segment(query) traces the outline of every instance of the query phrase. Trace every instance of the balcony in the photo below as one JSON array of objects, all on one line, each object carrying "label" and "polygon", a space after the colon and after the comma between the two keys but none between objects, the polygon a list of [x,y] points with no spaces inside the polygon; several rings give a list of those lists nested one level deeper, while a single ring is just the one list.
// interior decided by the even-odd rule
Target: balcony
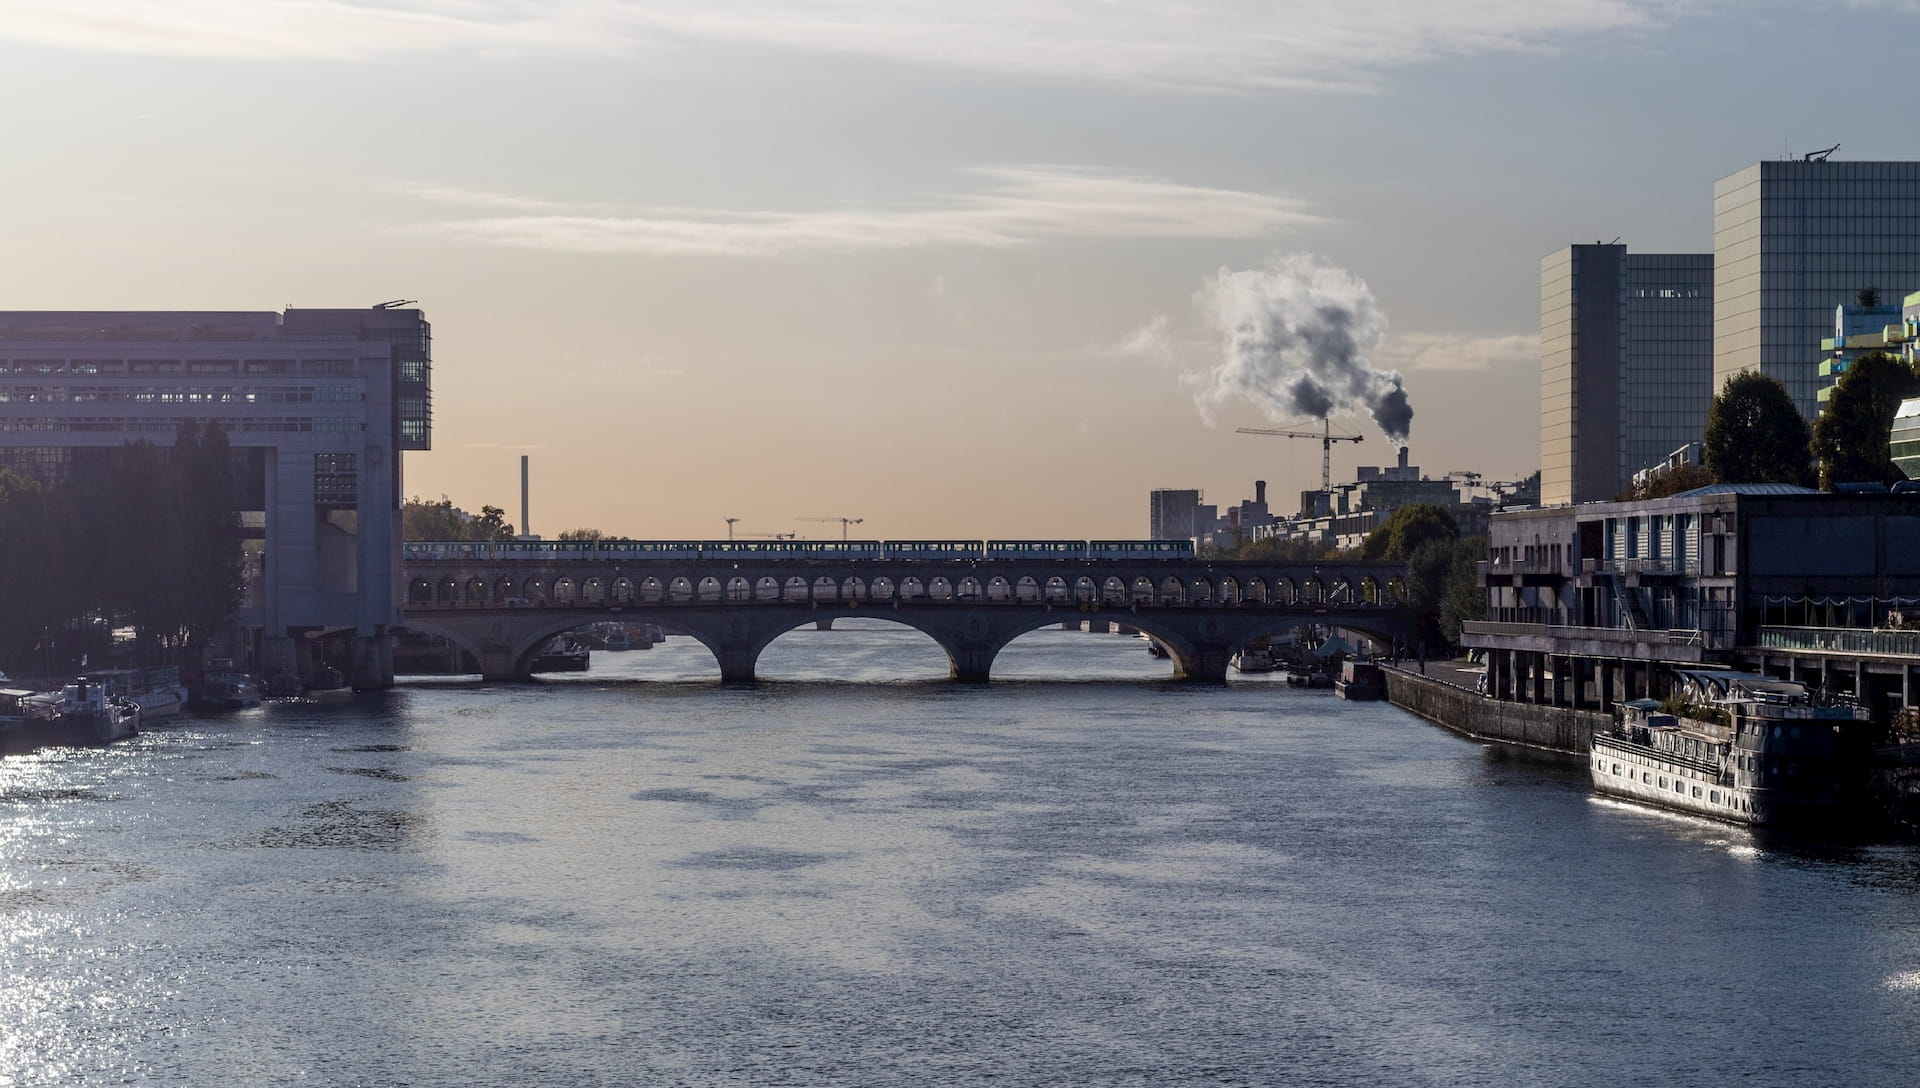
[{"label": "balcony", "polygon": [[1920,630],[1893,629],[1888,630],[1794,627],[1761,627],[1758,632],[1758,648],[1836,654],[1849,654],[1888,658],[1920,658]]},{"label": "balcony", "polygon": [[1503,621],[1469,621],[1462,624],[1462,642],[1471,648],[1510,649],[1574,656],[1611,657],[1698,663],[1712,660],[1724,640],[1713,633],[1692,629],[1647,629],[1575,626]]}]

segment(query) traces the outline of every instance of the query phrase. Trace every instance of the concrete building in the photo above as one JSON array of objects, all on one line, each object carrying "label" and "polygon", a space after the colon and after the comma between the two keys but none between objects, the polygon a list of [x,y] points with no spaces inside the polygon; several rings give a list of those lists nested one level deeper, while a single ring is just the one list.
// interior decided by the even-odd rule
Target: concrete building
[{"label": "concrete building", "polygon": [[1920,283],[1920,162],[1777,161],[1756,163],[1717,181],[1714,194],[1714,389],[1734,373],[1755,369],[1783,381],[1803,414],[1812,419],[1818,409],[1819,359],[1810,349],[1828,335],[1834,308],[1852,301],[1862,289],[1902,290]]},{"label": "concrete building", "polygon": [[1572,245],[1543,258],[1541,267],[1542,497],[1547,504],[1608,499],[1625,489],[1635,472],[1660,462],[1674,449],[1701,436],[1712,397],[1713,257],[1694,254],[1632,254],[1621,244]]},{"label": "concrete building", "polygon": [[1920,611],[1920,494],[1829,494],[1783,485],[1716,485],[1662,499],[1511,511],[1493,516],[1484,571],[1489,619],[1464,625],[1463,642],[1488,654],[1489,695],[1573,707],[1605,707],[1620,699],[1664,695],[1671,668],[1735,664],[1854,696],[1884,711],[1920,701],[1920,631],[1886,630],[1890,616]]},{"label": "concrete building", "polygon": [[1150,513],[1149,540],[1178,540],[1197,539],[1203,532],[1211,529],[1214,518],[1210,512],[1202,526],[1200,513],[1203,495],[1199,489],[1156,489],[1150,492]]},{"label": "concrete building", "polygon": [[249,669],[309,673],[312,637],[350,638],[352,678],[356,686],[381,686],[392,680],[387,631],[400,622],[402,453],[431,447],[431,333],[420,311],[391,304],[369,309],[289,309],[283,313],[214,311],[0,312],[0,463],[50,483],[61,481],[75,460],[133,440],[169,445],[181,420],[212,420],[223,426],[244,476],[242,523],[256,539],[249,541],[250,583],[239,621],[246,636],[234,650]]}]

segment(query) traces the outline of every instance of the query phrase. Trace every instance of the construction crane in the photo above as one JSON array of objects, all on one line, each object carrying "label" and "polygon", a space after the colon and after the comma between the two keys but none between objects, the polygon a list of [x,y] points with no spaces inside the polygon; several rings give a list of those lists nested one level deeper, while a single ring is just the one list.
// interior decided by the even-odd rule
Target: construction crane
[{"label": "construction crane", "polygon": [[1321,432],[1277,429],[1238,428],[1236,433],[1278,437],[1320,439],[1323,448],[1322,471],[1322,491],[1331,491],[1330,450],[1334,442],[1348,441],[1357,443],[1363,440],[1363,436],[1332,433],[1328,419],[1322,418],[1323,428]]},{"label": "construction crane", "polygon": [[843,529],[843,541],[847,541],[849,527],[854,524],[862,524],[864,519],[860,518],[836,517],[799,517],[795,520],[813,522],[837,522],[841,524]]},{"label": "construction crane", "polygon": [[[795,539],[798,534],[789,530],[788,532],[765,533],[740,533],[736,535],[742,539],[769,539],[780,541]],[[735,539],[731,535],[729,539]]]}]

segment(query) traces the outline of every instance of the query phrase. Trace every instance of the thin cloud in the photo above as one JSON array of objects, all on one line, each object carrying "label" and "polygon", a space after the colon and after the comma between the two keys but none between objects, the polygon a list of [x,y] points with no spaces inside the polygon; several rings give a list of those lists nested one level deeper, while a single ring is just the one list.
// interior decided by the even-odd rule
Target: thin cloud
[{"label": "thin cloud", "polygon": [[511,211],[548,212],[579,210],[583,205],[534,197],[480,190],[473,190],[447,186],[403,183],[389,186],[388,190],[399,195],[423,201]]},{"label": "thin cloud", "polygon": [[1161,312],[1134,330],[1111,348],[1117,354],[1160,362],[1170,361],[1175,354],[1169,331],[1169,318]]},{"label": "thin cloud", "polygon": [[376,6],[357,0],[0,0],[0,38],[80,49],[250,59],[359,59],[407,53],[593,53],[617,55],[701,41],[742,43],[803,53],[860,56],[904,64],[1039,77],[1216,89],[1279,87],[1355,88],[1370,84],[1378,72],[1441,58],[1554,50],[1593,36],[1655,30],[1681,13],[1716,5],[1655,0],[1115,0],[1097,4],[1060,0],[638,0],[389,0]]},{"label": "thin cloud", "polygon": [[980,193],[947,195],[918,208],[831,210],[793,213],[663,209],[637,216],[512,216],[444,221],[407,229],[447,239],[518,248],[585,253],[768,258],[812,252],[891,250],[935,246],[1006,249],[1051,237],[1160,238],[1236,238],[1265,235],[1320,221],[1299,199],[1290,196],[1184,185],[1160,179],[1054,167],[993,167],[970,171],[992,183]]},{"label": "thin cloud", "polygon": [[1426,333],[1401,333],[1389,335],[1372,354],[1381,364],[1412,372],[1462,372],[1485,371],[1538,364],[1540,343],[1537,335],[1476,336],[1460,334]]}]

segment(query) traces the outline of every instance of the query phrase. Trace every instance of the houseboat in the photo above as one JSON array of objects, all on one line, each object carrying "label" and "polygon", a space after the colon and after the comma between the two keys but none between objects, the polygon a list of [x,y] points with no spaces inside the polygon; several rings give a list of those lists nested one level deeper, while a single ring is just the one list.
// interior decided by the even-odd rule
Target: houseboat
[{"label": "houseboat", "polygon": [[1872,753],[1869,717],[1862,707],[1817,697],[1802,684],[1731,671],[1681,670],[1672,703],[1681,713],[1667,713],[1652,699],[1620,704],[1614,728],[1594,734],[1590,755],[1592,780],[1599,792],[1675,810],[1742,824],[1839,824],[1851,822],[1865,796],[1864,784]]},{"label": "houseboat", "polygon": [[1386,698],[1385,676],[1379,666],[1370,662],[1350,659],[1342,663],[1340,676],[1334,683],[1335,693],[1345,699],[1356,701],[1379,701]]}]

